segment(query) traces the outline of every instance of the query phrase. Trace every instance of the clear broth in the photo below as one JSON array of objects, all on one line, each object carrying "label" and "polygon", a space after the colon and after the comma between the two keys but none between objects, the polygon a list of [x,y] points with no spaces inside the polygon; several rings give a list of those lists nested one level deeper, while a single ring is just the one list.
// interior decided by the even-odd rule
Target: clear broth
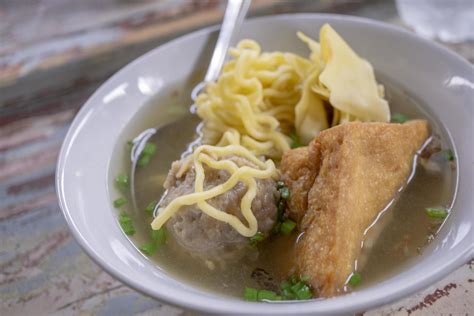
[{"label": "clear broth", "polygon": [[[377,220],[367,229],[360,256],[357,262],[357,269],[363,277],[362,287],[369,286],[394,274],[406,267],[420,254],[442,225],[442,221],[437,221],[428,217],[425,212],[425,207],[450,207],[454,194],[456,173],[453,164],[444,161],[436,154],[431,158],[439,168],[438,172],[428,172],[418,164],[414,176],[398,199],[378,216]],[[131,239],[137,247],[149,240],[151,218],[143,211],[150,201],[159,200],[164,191],[162,186],[172,162],[178,159],[195,136],[194,131],[199,122],[198,118],[189,112],[191,88],[196,84],[198,80],[191,80],[186,83],[175,84],[162,91],[134,117],[121,136],[122,143],[116,145],[116,157],[122,157],[121,166],[129,166],[129,157],[125,147],[126,141],[133,138],[141,131],[147,128],[164,125],[179,119],[183,121],[182,127],[169,131],[169,141],[165,146],[161,146],[147,167],[137,172],[136,179],[138,211],[128,210],[132,217],[137,231]],[[259,287],[250,274],[256,268],[261,268],[268,272],[278,283],[288,276],[293,248],[296,238],[294,233],[292,236],[273,236],[258,246],[259,255],[256,261],[242,260],[238,262],[231,262],[226,269],[212,271],[199,259],[194,258],[184,251],[168,236],[168,240],[151,259],[157,267],[182,282],[220,294],[241,297],[245,286]],[[450,148],[447,135],[441,124],[420,107],[418,103],[399,88],[386,80],[380,80],[385,86],[386,96],[390,104],[392,113],[399,112],[411,118],[423,118],[429,121],[432,132],[440,136],[442,148]]]}]

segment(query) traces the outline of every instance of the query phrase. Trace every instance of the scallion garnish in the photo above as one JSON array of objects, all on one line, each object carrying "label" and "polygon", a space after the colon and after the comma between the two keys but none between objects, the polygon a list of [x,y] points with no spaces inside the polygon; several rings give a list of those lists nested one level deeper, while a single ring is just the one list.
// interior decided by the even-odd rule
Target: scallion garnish
[{"label": "scallion garnish", "polygon": [[408,117],[402,114],[398,113],[395,113],[391,115],[391,123],[406,123],[404,122],[408,121]]},{"label": "scallion garnish", "polygon": [[139,247],[140,251],[142,251],[145,255],[149,256],[153,255],[156,251],[157,249],[157,245],[153,242],[149,242],[151,243],[146,243],[142,245]]},{"label": "scallion garnish", "polygon": [[272,291],[262,289],[258,289],[246,287],[244,290],[244,299],[247,301],[259,301],[268,300],[273,301],[278,300],[282,300],[282,297],[280,296],[276,293]]},{"label": "scallion garnish", "polygon": [[451,149],[445,149],[441,151],[441,154],[444,159],[448,161],[453,161],[454,159],[454,155]]},{"label": "scallion garnish", "polygon": [[276,293],[272,291],[264,290],[260,290],[249,287],[244,288],[244,299],[247,301],[254,302],[266,300],[269,301],[281,301],[282,297]]},{"label": "scallion garnish", "polygon": [[258,231],[255,235],[249,238],[249,241],[252,246],[255,246],[256,244],[264,239],[264,237],[263,233],[259,232]]},{"label": "scallion garnish", "polygon": [[361,275],[357,272],[353,272],[352,276],[351,277],[348,282],[349,285],[353,286],[357,286],[362,280],[362,279]]},{"label": "scallion garnish", "polygon": [[309,281],[310,277],[309,275],[302,275],[300,278],[300,280],[304,282]]},{"label": "scallion garnish", "polygon": [[285,185],[284,181],[281,181],[281,180],[277,182],[277,189],[281,189],[281,188],[285,187]]},{"label": "scallion garnish", "polygon": [[122,229],[126,235],[132,235],[135,233],[135,229],[133,225],[132,219],[130,218],[129,214],[125,212],[121,212],[119,216],[119,223]]},{"label": "scallion garnish", "polygon": [[284,201],[280,199],[277,206],[277,218],[275,224],[273,228],[273,233],[277,234],[278,233],[280,232],[281,225],[284,218],[284,213],[286,205]]},{"label": "scallion garnish", "polygon": [[273,301],[278,300],[282,300],[282,297],[280,296],[276,293],[272,291],[266,290],[258,290],[257,295],[257,299],[258,301],[267,300]]},{"label": "scallion garnish", "polygon": [[293,275],[288,280],[283,282],[280,287],[281,289],[278,293],[271,291],[262,289],[258,289],[246,287],[244,290],[244,299],[248,301],[256,301],[269,300],[273,301],[278,300],[305,300],[309,299],[313,297],[313,293],[311,287],[304,282],[309,280],[308,276],[299,278]]},{"label": "scallion garnish", "polygon": [[247,301],[255,301],[255,303],[258,299],[258,292],[259,290],[252,288],[246,287],[244,290],[244,299]]},{"label": "scallion garnish", "polygon": [[290,287],[291,291],[294,293],[298,292],[299,290],[303,288],[304,284],[303,282],[298,282],[296,283]]},{"label": "scallion garnish", "polygon": [[119,208],[124,205],[127,204],[127,200],[126,199],[121,197],[122,198],[119,198],[113,201],[113,204],[115,208]]},{"label": "scallion garnish", "polygon": [[159,228],[161,229],[156,230],[152,230],[151,237],[157,246],[160,246],[166,242],[166,231],[164,227]]},{"label": "scallion garnish", "polygon": [[277,189],[280,195],[280,199],[277,202],[277,220],[275,224],[273,229],[273,233],[278,233],[280,232],[284,234],[290,234],[296,226],[296,223],[286,217],[285,212],[286,207],[288,200],[290,197],[290,191],[283,181],[277,181]]},{"label": "scallion garnish", "polygon": [[277,210],[279,219],[281,219],[283,217],[285,209],[286,206],[284,201],[280,200],[277,206]]},{"label": "scallion garnish", "polygon": [[151,242],[148,242],[140,246],[139,248],[145,255],[150,256],[154,254],[158,249],[158,248],[166,242],[166,232],[164,227],[161,228],[157,230],[152,230],[151,235]]},{"label": "scallion garnish", "polygon": [[149,164],[150,160],[151,162],[151,157],[155,154],[157,147],[155,144],[147,142],[144,147],[142,153],[141,153],[137,163],[138,168],[139,167],[144,167]]},{"label": "scallion garnish", "polygon": [[281,198],[285,200],[289,199],[290,195],[290,192],[288,187],[283,187],[279,189]]},{"label": "scallion garnish", "polygon": [[287,300],[295,300],[293,299],[302,300],[306,300],[312,298],[313,294],[310,286],[305,283],[310,278],[306,276],[299,278],[293,274],[289,279],[281,284],[283,298]]},{"label": "scallion garnish", "polygon": [[312,298],[313,295],[311,289],[308,285],[304,284],[303,285],[296,293],[296,296],[298,300],[306,300]]},{"label": "scallion garnish", "polygon": [[156,206],[158,202],[157,201],[153,201],[148,204],[148,205],[145,209],[145,211],[148,215],[153,216],[153,213]]},{"label": "scallion garnish", "polygon": [[294,229],[296,227],[296,223],[293,221],[289,219],[287,219],[282,223],[281,224],[280,229],[281,233],[285,234],[286,235],[290,234]]},{"label": "scallion garnish", "polygon": [[151,160],[151,156],[149,155],[142,154],[138,160],[137,165],[139,167],[144,167],[149,164],[150,160]]},{"label": "scallion garnish", "polygon": [[291,132],[290,137],[292,141],[292,142],[290,146],[292,149],[304,146],[300,141],[299,137],[294,133],[292,133]]},{"label": "scallion garnish", "polygon": [[146,143],[144,148],[142,152],[142,155],[146,155],[150,156],[154,154],[156,152],[157,146],[155,144],[151,143]]},{"label": "scallion garnish", "polygon": [[441,219],[447,218],[448,212],[446,209],[442,208],[425,208],[425,210],[428,216],[432,218]]},{"label": "scallion garnish", "polygon": [[125,174],[120,174],[116,176],[115,181],[116,184],[119,188],[124,189],[128,189],[129,185],[129,177]]},{"label": "scallion garnish", "polygon": [[294,300],[296,297],[296,295],[292,292],[291,288],[291,284],[287,281],[286,281],[281,284],[282,292],[283,297],[287,300]]},{"label": "scallion garnish", "polygon": [[298,279],[296,275],[293,275],[289,277],[289,282],[292,284],[296,284],[298,281]]}]

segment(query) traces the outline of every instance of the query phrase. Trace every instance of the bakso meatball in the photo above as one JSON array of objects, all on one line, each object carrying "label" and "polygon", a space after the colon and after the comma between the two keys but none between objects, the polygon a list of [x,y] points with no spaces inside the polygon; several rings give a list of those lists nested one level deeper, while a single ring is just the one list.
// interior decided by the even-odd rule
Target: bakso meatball
[{"label": "bakso meatball", "polygon": [[[181,207],[166,223],[166,228],[174,237],[179,244],[194,255],[205,259],[222,261],[235,259],[244,255],[245,251],[249,244],[249,239],[241,235],[232,227],[228,224],[217,220],[207,215],[195,205]],[[250,207],[258,222],[258,231],[267,236],[272,229],[277,219],[276,202],[279,198],[274,179],[257,179],[257,193]],[[190,167],[184,175],[179,176],[178,171],[184,162],[182,160],[174,162],[164,185],[167,191],[162,201],[162,207],[166,207],[174,198],[194,192],[195,174],[194,167]],[[248,188],[240,182],[230,190],[218,196],[207,201],[211,205],[219,210],[236,216],[247,226],[246,221],[241,213],[240,206],[241,200]],[[224,170],[213,169],[204,165],[205,174],[204,189],[209,189],[228,180],[230,174]],[[251,162],[241,157],[234,156],[227,158],[240,166],[246,165],[254,167]]]}]

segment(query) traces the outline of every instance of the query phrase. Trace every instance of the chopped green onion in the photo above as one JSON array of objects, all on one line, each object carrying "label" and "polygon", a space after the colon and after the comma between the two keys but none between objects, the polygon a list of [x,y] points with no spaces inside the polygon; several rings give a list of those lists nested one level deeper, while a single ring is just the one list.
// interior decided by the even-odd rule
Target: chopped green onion
[{"label": "chopped green onion", "polygon": [[247,301],[257,301],[258,299],[258,292],[260,291],[256,290],[258,289],[246,287],[244,290],[244,299]]},{"label": "chopped green onion", "polygon": [[294,141],[290,146],[292,149],[299,148],[299,147],[303,147],[304,145],[296,141]]},{"label": "chopped green onion", "polygon": [[149,256],[153,255],[156,251],[157,249],[157,245],[154,243],[146,243],[142,245],[138,248],[146,255]]},{"label": "chopped green onion", "polygon": [[425,208],[425,210],[428,216],[432,218],[442,219],[446,218],[446,217],[448,214],[447,210],[443,208]]},{"label": "chopped green onion", "polygon": [[148,204],[148,205],[145,209],[145,211],[148,215],[153,216],[153,213],[155,208],[158,203],[157,201],[153,201]]},{"label": "chopped green onion", "polygon": [[294,300],[296,297],[291,290],[291,285],[288,281],[284,281],[280,286],[283,291],[282,292],[284,298],[288,300]]},{"label": "chopped green onion", "polygon": [[290,137],[292,141],[292,142],[290,146],[292,149],[304,146],[300,141],[299,137],[294,133],[292,133],[291,132]]},{"label": "chopped green onion", "polygon": [[293,221],[289,219],[286,219],[281,225],[280,230],[283,234],[287,235],[291,233],[294,229],[296,227],[296,223]]},{"label": "chopped green onion", "polygon": [[133,235],[135,232],[135,228],[134,228],[132,220],[128,214],[129,213],[123,212],[119,214],[119,223],[122,229],[126,235]]},{"label": "chopped green onion", "polygon": [[297,282],[297,283],[291,286],[290,288],[293,293],[297,293],[298,291],[302,289],[305,284],[302,282]]},{"label": "chopped green onion", "polygon": [[113,204],[115,208],[119,208],[124,205],[127,204],[128,201],[124,198],[120,197],[122,198],[119,198],[115,200],[114,200]]},{"label": "chopped green onion", "polygon": [[281,198],[285,200],[287,200],[290,196],[290,192],[288,188],[289,187],[281,187],[283,188],[279,189]]},{"label": "chopped green onion", "polygon": [[161,229],[156,230],[152,230],[151,237],[157,246],[159,246],[165,243],[166,241],[166,231],[164,227],[159,228]]},{"label": "chopped green onion", "polygon": [[289,290],[285,289],[282,291],[282,295],[285,300],[295,300],[297,298],[295,294]]},{"label": "chopped green onion", "polygon": [[151,156],[149,155],[142,154],[138,160],[137,165],[139,167],[144,167],[149,164],[150,160],[151,160]]},{"label": "chopped green onion", "polygon": [[284,281],[284,283],[283,281],[280,287],[284,290],[290,290],[291,286],[291,285],[288,281]]},{"label": "chopped green onion", "polygon": [[285,187],[285,185],[284,181],[278,181],[277,184],[277,189],[281,189],[281,188]]},{"label": "chopped green onion", "polygon": [[253,288],[246,287],[244,290],[244,299],[247,301],[253,301],[272,300],[272,301],[276,300],[280,300],[283,298],[276,293],[272,291],[266,290],[261,290]]},{"label": "chopped green onion", "polygon": [[398,113],[393,113],[395,114],[391,115],[391,123],[406,123],[404,122],[408,121],[408,117],[402,114]]},{"label": "chopped green onion", "polygon": [[361,276],[358,272],[354,272],[348,282],[349,285],[353,286],[357,286],[362,281],[362,277]]},{"label": "chopped green onion", "polygon": [[123,174],[120,174],[116,176],[115,181],[117,186],[122,189],[127,189],[129,186],[129,178],[127,175]]},{"label": "chopped green onion", "polygon": [[303,286],[295,293],[298,300],[306,300],[312,298],[313,294],[310,287],[308,285],[304,284],[303,285]]},{"label": "chopped green onion", "polygon": [[287,281],[284,281],[281,285],[280,287],[282,288],[282,293],[283,297],[287,300],[292,300],[296,298],[296,295],[292,292],[291,288],[291,284]]},{"label": "chopped green onion", "polygon": [[303,279],[308,281],[309,277],[303,277],[299,278],[294,275],[292,275],[288,280],[281,283],[281,291],[278,293],[272,291],[261,289],[250,288],[246,287],[244,291],[244,296],[245,300],[250,301],[257,301],[268,300],[272,301],[279,300],[305,300],[309,299],[313,297],[313,293],[311,287],[305,283],[304,283]]},{"label": "chopped green onion", "polygon": [[282,217],[286,207],[285,202],[280,200],[277,207],[277,211],[280,219]]},{"label": "chopped green onion", "polygon": [[155,154],[157,147],[155,144],[151,143],[146,143],[140,156],[138,160],[137,165],[139,167],[144,167],[149,164],[150,161],[152,156]]},{"label": "chopped green onion", "polygon": [[[273,233],[278,234],[276,233],[282,232],[283,223],[285,219],[286,199],[288,199],[290,195],[290,192],[288,188],[283,181],[278,181],[277,184],[277,188],[280,194],[280,198],[277,202],[277,220],[273,228]],[[292,228],[287,224],[288,227],[284,228],[286,229],[290,229],[291,232]]]},{"label": "chopped green onion", "polygon": [[310,286],[305,283],[305,281],[309,280],[309,276],[303,276],[299,278],[293,274],[289,279],[281,284],[283,298],[287,300],[295,300],[293,299],[302,300],[306,300],[312,298],[313,294]]},{"label": "chopped green onion", "polygon": [[147,142],[142,152],[142,155],[146,155],[151,156],[156,152],[157,146],[155,144]]},{"label": "chopped green onion", "polygon": [[298,281],[298,279],[296,275],[292,275],[291,277],[290,275],[289,282],[292,284],[296,284]]},{"label": "chopped green onion", "polygon": [[304,275],[300,277],[300,280],[304,282],[309,281],[310,280],[310,276],[308,275]]},{"label": "chopped green onion", "polygon": [[453,161],[454,159],[454,155],[451,149],[446,149],[441,151],[441,154],[445,160],[449,161]]},{"label": "chopped green onion", "polygon": [[265,300],[272,300],[272,301],[276,300],[280,300],[283,298],[276,293],[272,291],[266,290],[258,290],[257,295],[257,299],[258,301]]},{"label": "chopped green onion", "polygon": [[249,238],[250,240],[250,244],[254,246],[259,242],[263,240],[264,238],[264,236],[261,232],[257,232],[255,235]]}]

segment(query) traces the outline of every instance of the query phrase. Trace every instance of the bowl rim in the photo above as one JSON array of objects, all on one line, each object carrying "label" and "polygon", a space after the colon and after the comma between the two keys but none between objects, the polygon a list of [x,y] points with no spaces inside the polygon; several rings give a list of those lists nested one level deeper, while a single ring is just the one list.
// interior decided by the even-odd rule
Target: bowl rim
[{"label": "bowl rim", "polygon": [[[75,137],[76,131],[81,124],[86,115],[96,104],[90,101],[94,99],[104,86],[114,77],[118,76],[132,68],[157,50],[184,42],[191,38],[214,32],[219,29],[219,25],[212,25],[178,37],[159,46],[145,53],[124,66],[102,84],[88,99],[76,115],[64,139],[59,155],[56,170],[56,192],[59,204],[70,231],[75,239],[90,258],[103,269],[124,284],[150,297],[175,306],[212,313],[241,314],[275,314],[293,312],[334,314],[361,311],[388,303],[407,296],[424,288],[445,276],[450,272],[454,270],[474,256],[474,244],[470,247],[457,252],[451,256],[435,269],[428,271],[424,274],[419,275],[408,284],[399,282],[398,286],[386,287],[388,292],[376,293],[372,296],[358,297],[357,301],[353,299],[354,293],[334,298],[301,302],[286,302],[266,304],[211,297],[205,297],[201,294],[189,292],[188,297],[194,297],[193,301],[188,301],[178,296],[173,296],[165,291],[157,292],[137,282],[130,276],[113,267],[92,247],[76,225],[66,204],[66,195],[63,187],[64,183],[62,176],[67,158],[67,151]],[[469,62],[457,54],[435,42],[423,38],[400,27],[371,19],[347,15],[316,13],[292,13],[246,19],[245,23],[270,20],[279,20],[313,18],[339,20],[378,28],[391,32],[402,33],[414,40],[423,42],[432,49],[437,50],[468,67],[474,68]],[[337,309],[333,308],[318,309],[319,303],[325,301],[337,302],[341,305]],[[276,310],[273,306],[278,306]]]}]

